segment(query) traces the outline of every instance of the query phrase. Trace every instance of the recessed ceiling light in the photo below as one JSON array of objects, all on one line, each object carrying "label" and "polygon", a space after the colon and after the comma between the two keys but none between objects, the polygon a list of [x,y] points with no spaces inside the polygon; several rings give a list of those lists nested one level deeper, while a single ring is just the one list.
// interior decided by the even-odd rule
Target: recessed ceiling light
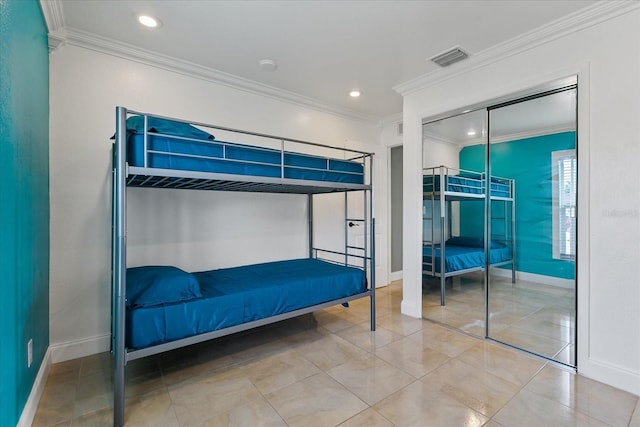
[{"label": "recessed ceiling light", "polygon": [[361,92],[357,90],[354,90],[349,93],[349,94],[351,97],[356,98],[360,96],[361,94]]},{"label": "recessed ceiling light", "polygon": [[474,136],[476,135],[476,131],[472,129],[468,131],[467,134],[469,136]]},{"label": "recessed ceiling light", "polygon": [[142,14],[137,16],[137,21],[144,26],[150,28],[156,28],[160,26],[161,24],[159,20],[149,15],[146,15]]},{"label": "recessed ceiling light", "polygon": [[271,59],[263,59],[259,61],[259,65],[262,70],[271,71],[273,71],[277,69],[277,65],[275,61]]}]

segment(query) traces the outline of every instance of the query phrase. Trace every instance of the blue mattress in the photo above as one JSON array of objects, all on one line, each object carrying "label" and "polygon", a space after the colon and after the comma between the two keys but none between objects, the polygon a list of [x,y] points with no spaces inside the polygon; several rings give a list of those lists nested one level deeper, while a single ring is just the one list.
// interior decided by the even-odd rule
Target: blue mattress
[{"label": "blue mattress", "polygon": [[[460,193],[482,195],[484,190],[483,185],[484,181],[479,175],[475,176],[461,174],[459,175],[445,175],[446,191]],[[491,186],[491,197],[510,197],[510,186],[506,181],[498,178],[492,178]],[[440,175],[423,175],[423,191],[427,193],[436,192],[440,191]]]},{"label": "blue mattress", "polygon": [[126,347],[131,348],[142,348],[228,327],[260,319],[361,293],[367,290],[366,276],[362,270],[313,259],[298,259],[207,271],[194,274],[199,284],[203,297],[183,302],[146,307],[128,308],[126,314]]},{"label": "blue mattress", "polygon": [[[447,273],[474,268],[483,268],[485,265],[485,253],[483,247],[461,246],[447,244],[445,252],[445,269]],[[500,243],[493,242],[490,252],[490,264],[496,264],[502,262],[511,260],[511,254],[509,248]],[[436,273],[441,273],[441,256],[440,245],[435,245],[435,269]],[[423,248],[423,263],[432,264],[432,252],[431,245],[425,245]]]},{"label": "blue mattress", "polygon": [[[181,126],[176,130],[170,125],[177,122],[154,118],[155,127],[151,131],[169,123],[170,133],[159,135],[148,133],[148,148],[147,167],[156,168],[240,175],[359,184],[364,184],[364,165],[357,162],[290,152],[285,151],[283,156],[280,150],[271,149],[218,140],[208,134],[188,125]],[[144,135],[142,130],[129,129],[127,140],[127,160],[130,166],[144,167]],[[130,119],[140,117],[135,116],[127,120],[128,127]]]}]

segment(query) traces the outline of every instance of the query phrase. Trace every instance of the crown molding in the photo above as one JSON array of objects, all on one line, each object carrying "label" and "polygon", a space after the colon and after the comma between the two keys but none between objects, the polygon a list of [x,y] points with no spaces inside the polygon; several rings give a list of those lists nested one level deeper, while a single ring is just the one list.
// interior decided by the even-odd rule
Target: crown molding
[{"label": "crown molding", "polygon": [[40,0],[40,4],[47,27],[48,31],[48,47],[50,52],[55,50],[64,45],[66,41],[65,30],[65,26],[63,6],[61,0]]},{"label": "crown molding", "polygon": [[[531,130],[511,133],[497,137],[491,137],[491,144],[515,141],[530,138],[543,136],[572,131],[576,130],[575,126],[563,124],[565,125],[550,126],[542,129]],[[485,143],[485,139],[481,136],[460,141],[445,137],[428,131],[423,128],[423,140],[428,139],[462,148]]]},{"label": "crown molding", "polygon": [[379,121],[380,126],[384,126],[392,124],[399,122],[403,120],[403,113],[401,112],[399,113],[395,113],[391,115],[386,116]]},{"label": "crown molding", "polygon": [[320,101],[316,99],[247,79],[156,52],[73,28],[68,27],[57,30],[54,34],[50,34],[50,45],[52,38],[60,44],[59,40],[66,44],[83,48],[187,76],[214,83],[288,103],[310,108],[318,111],[375,124],[379,122],[379,117],[344,108]]},{"label": "crown molding", "polygon": [[548,127],[540,130],[525,131],[521,132],[517,132],[506,135],[491,138],[491,144],[498,143],[514,141],[525,139],[550,135],[567,132],[576,131],[575,125],[560,125]]},{"label": "crown molding", "polygon": [[62,28],[53,33],[50,32],[48,35],[48,42],[49,52],[55,51],[66,44],[66,31]]},{"label": "crown molding", "polygon": [[65,24],[64,19],[64,14],[62,2],[61,0],[40,0],[41,7],[46,23],[49,33],[53,33],[60,29],[64,28]]},{"label": "crown molding", "polygon": [[598,24],[640,8],[640,3],[636,0],[614,0],[612,1],[602,1],[516,37],[472,55],[468,60],[452,65],[450,69],[444,68],[431,72],[393,87],[400,95],[405,96],[427,87],[433,86],[460,75],[465,74],[511,56],[518,54],[560,38]]},{"label": "crown molding", "polygon": [[[443,136],[430,132],[423,127],[422,136],[422,141],[431,140],[436,142],[449,144],[460,148],[464,146],[465,144]],[[478,143],[480,143],[483,141],[479,138]]]}]

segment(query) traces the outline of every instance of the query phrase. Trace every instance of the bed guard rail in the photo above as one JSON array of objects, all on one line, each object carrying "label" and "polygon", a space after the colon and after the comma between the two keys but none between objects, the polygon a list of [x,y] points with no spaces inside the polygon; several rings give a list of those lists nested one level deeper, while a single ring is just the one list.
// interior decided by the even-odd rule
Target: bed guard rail
[{"label": "bed guard rail", "polygon": [[[138,167],[149,168],[151,155],[166,155],[167,152],[152,146],[150,137],[160,137],[179,142],[194,142],[210,146],[215,153],[188,153],[172,152],[171,157],[187,159],[196,159],[227,162],[229,164],[249,164],[259,167],[280,168],[279,176],[275,178],[285,179],[285,169],[295,169],[299,171],[336,172],[348,176],[353,176],[354,182],[359,179],[364,184],[372,186],[373,153],[331,145],[243,130],[222,126],[185,120],[130,110],[119,107],[125,111],[125,121],[135,116],[141,117],[135,132],[142,135],[142,160]],[[201,132],[203,135],[179,135],[174,132],[154,128],[154,123],[165,121],[194,127],[194,132]],[[256,154],[256,159],[242,159],[230,154],[233,150],[253,150]],[[286,158],[291,155],[316,159],[314,163],[301,161],[291,164]],[[336,166],[333,162],[350,162],[362,165],[362,170],[351,170],[343,164]],[[271,157],[268,161],[260,160],[260,154]],[[318,165],[320,157],[325,161],[323,165]],[[274,159],[279,155],[279,160]]]},{"label": "bed guard rail", "polygon": [[[371,257],[367,255],[357,254],[318,248],[312,248],[313,258],[319,259],[325,261],[337,264],[356,268],[361,269],[365,269],[362,264],[355,264],[348,261],[349,258],[353,258],[357,259],[362,260],[366,263],[371,261]],[[335,257],[331,257],[331,255],[335,255]],[[320,254],[326,254],[323,256]]]},{"label": "bed guard rail", "polygon": [[[423,193],[436,193],[443,191],[450,193],[455,193],[464,194],[470,197],[477,195],[481,197],[486,194],[487,186],[487,176],[485,172],[481,172],[470,170],[450,167],[442,165],[440,166],[423,168]],[[490,184],[491,196],[494,198],[513,198],[514,194],[514,181],[513,179],[491,175]]]}]

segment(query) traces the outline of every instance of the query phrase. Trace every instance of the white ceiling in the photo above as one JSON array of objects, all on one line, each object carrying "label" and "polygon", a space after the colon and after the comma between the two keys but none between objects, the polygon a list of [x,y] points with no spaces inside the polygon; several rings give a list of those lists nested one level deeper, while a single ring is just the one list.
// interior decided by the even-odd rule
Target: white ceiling
[{"label": "white ceiling", "polygon": [[[236,76],[358,114],[376,120],[402,111],[402,98],[392,87],[440,69],[427,58],[455,46],[461,46],[473,56],[596,3],[596,1],[565,0],[477,1],[311,1],[179,1],[111,0],[107,1],[41,0],[57,3],[59,25],[63,31],[93,35]],[[153,30],[143,28],[133,19],[138,12],[152,14],[161,20],[163,25]],[[262,71],[258,65],[259,60],[267,58],[277,61],[277,71]],[[348,91],[359,88],[363,95],[357,99],[349,98]]]}]

